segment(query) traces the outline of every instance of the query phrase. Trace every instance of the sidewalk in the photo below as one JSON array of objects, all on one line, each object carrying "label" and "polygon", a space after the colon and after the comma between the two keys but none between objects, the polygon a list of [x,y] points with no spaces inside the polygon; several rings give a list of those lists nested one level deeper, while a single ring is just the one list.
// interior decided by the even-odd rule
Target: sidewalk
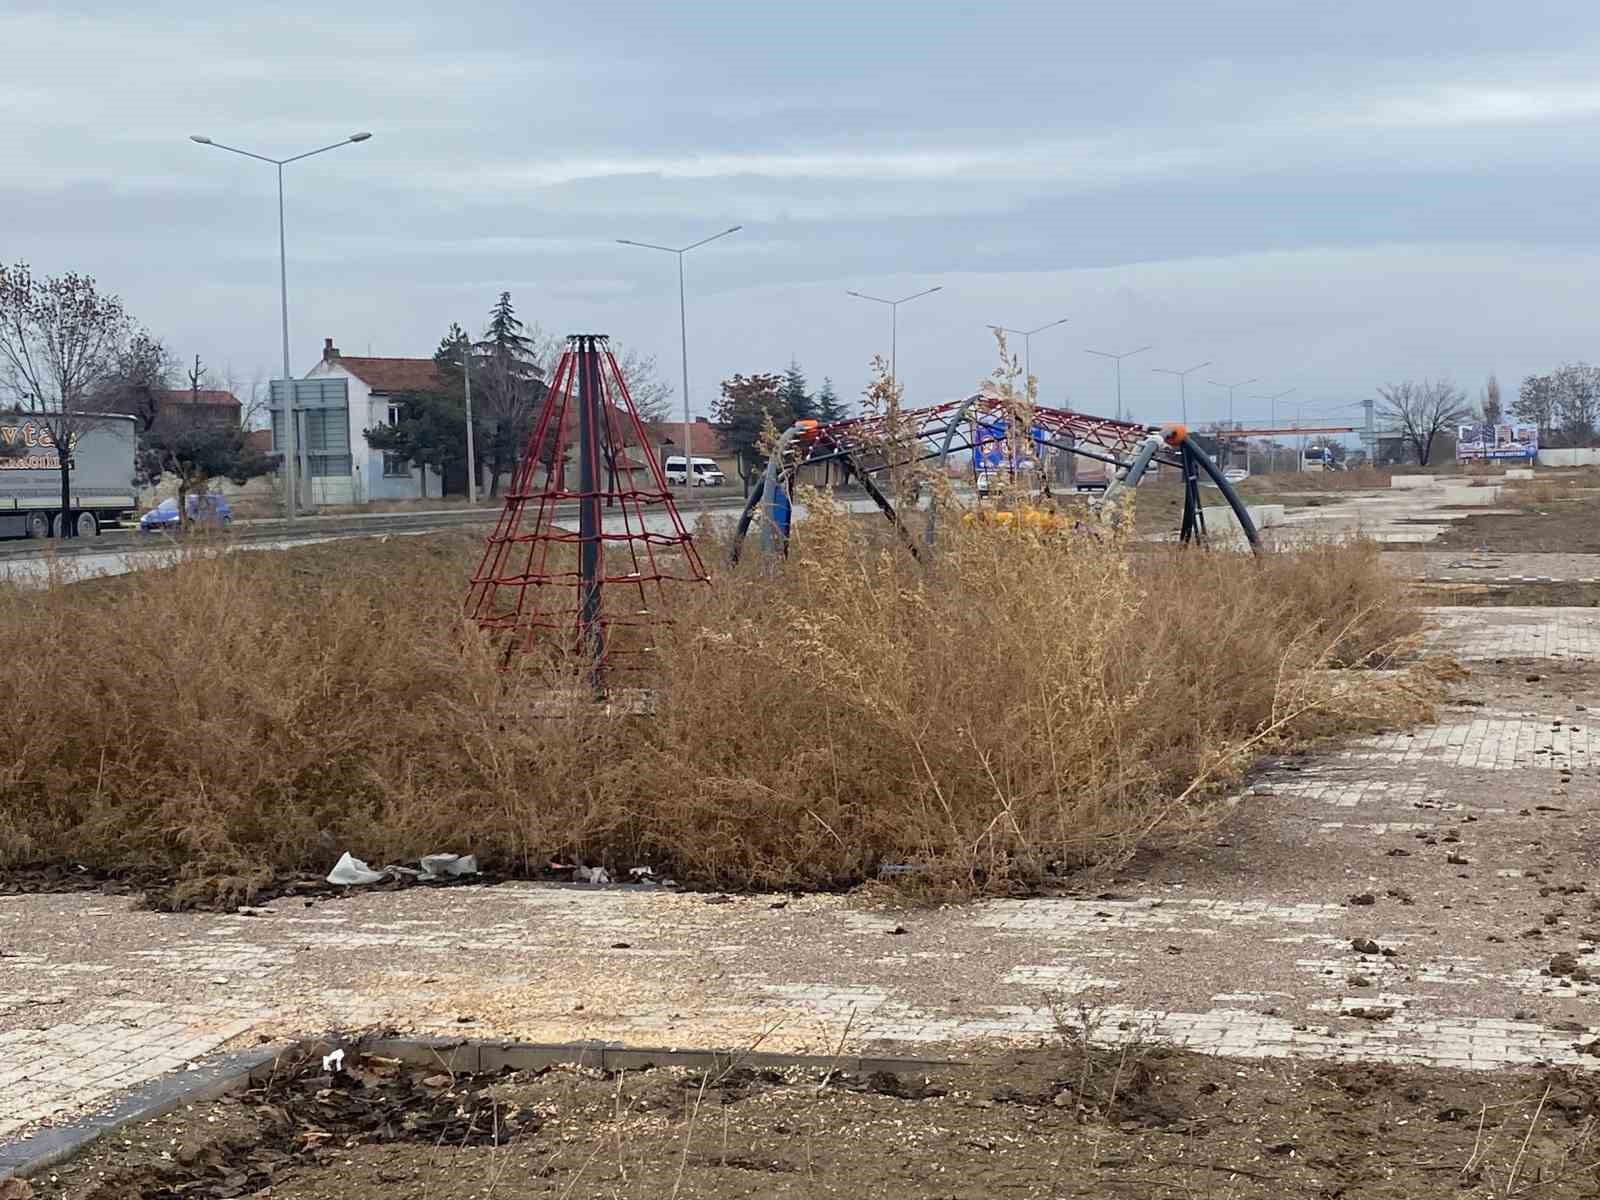
[{"label": "sidewalk", "polygon": [[[593,1038],[648,1045],[916,1051],[982,1041],[1027,1043],[1052,1034],[1058,1009],[1092,1008],[1105,1027],[1237,1056],[1307,1055],[1484,1068],[1543,1060],[1600,1068],[1595,1043],[1600,997],[1600,610],[1460,608],[1436,610],[1439,643],[1474,671],[1436,724],[1277,764],[1256,780],[1206,844],[1136,863],[1096,897],[985,902],[931,910],[876,911],[846,897],[734,897],[525,885],[360,895],[331,901],[280,900],[250,914],[169,916],[131,910],[129,899],[94,894],[0,899],[0,1134],[99,1104],[115,1093],[232,1043],[369,1026],[547,1041]],[[1353,939],[1376,941],[1378,954],[1352,949]]]}]

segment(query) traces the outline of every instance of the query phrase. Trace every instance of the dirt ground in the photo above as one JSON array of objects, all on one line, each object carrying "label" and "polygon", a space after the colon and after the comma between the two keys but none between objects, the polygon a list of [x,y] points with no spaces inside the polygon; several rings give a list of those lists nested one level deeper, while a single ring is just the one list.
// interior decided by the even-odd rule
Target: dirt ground
[{"label": "dirt ground", "polygon": [[1089,1052],[1066,1024],[1060,1044],[933,1076],[729,1068],[708,1073],[655,1069],[611,1075],[568,1067],[527,1074],[456,1076],[367,1057],[329,1075],[315,1056],[270,1086],[185,1110],[115,1136],[32,1182],[42,1200],[116,1200],[271,1195],[277,1200],[337,1200],[391,1193],[455,1200],[501,1196],[658,1197],[842,1196],[847,1197],[1249,1197],[1594,1196],[1600,1193],[1600,1076],[1548,1069],[1488,1076],[1386,1067],[1227,1060],[1141,1045]]},{"label": "dirt ground", "polygon": [[1569,495],[1545,500],[1520,499],[1516,489],[1508,489],[1505,507],[1517,505],[1519,512],[1475,513],[1449,525],[1435,540],[1424,543],[1394,545],[1389,549],[1426,551],[1468,549],[1510,553],[1600,553],[1600,490],[1573,491]]}]

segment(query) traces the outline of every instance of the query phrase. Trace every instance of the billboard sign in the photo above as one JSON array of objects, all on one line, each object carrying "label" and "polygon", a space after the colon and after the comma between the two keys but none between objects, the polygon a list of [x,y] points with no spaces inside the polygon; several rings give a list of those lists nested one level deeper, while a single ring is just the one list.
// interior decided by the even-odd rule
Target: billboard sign
[{"label": "billboard sign", "polygon": [[[1007,425],[1003,419],[979,417],[974,422],[974,432],[972,440],[974,468],[979,471],[994,471],[1000,469],[1007,458],[1006,449]],[[1045,431],[1036,425],[1032,431],[1032,459],[1036,463],[1042,456]],[[1010,464],[1012,470],[1022,469],[1027,460],[1027,455],[1018,455],[1017,460]]]},{"label": "billboard sign", "polygon": [[1480,423],[1459,426],[1456,453],[1457,461],[1517,459],[1533,459],[1538,451],[1538,429],[1534,426],[1517,426]]}]

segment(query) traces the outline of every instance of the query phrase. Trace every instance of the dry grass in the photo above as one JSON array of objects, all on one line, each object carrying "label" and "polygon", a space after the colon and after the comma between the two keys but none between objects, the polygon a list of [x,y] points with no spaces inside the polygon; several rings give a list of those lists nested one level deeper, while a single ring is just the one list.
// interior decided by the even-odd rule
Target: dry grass
[{"label": "dry grass", "polygon": [[1425,701],[1403,679],[1365,674],[1358,698],[1340,667],[1382,662],[1417,630],[1417,618],[1369,545],[1249,557],[1133,547],[1103,533],[1048,537],[945,524],[937,561],[920,566],[871,527],[814,500],[786,564],[754,562],[682,597],[662,637],[655,717],[609,717],[587,704],[556,720],[534,714],[570,677],[557,662],[502,674],[490,645],[456,620],[475,543],[467,534],[205,557],[115,580],[53,583],[45,592],[0,589],[0,630],[11,648],[4,689],[8,711],[28,714],[0,771],[0,864],[64,858],[111,871],[155,866],[243,893],[273,873],[326,870],[342,849],[387,862],[438,850],[471,850],[503,870],[540,869],[552,856],[626,868],[646,862],[684,882],[721,887],[835,887],[875,876],[881,863],[914,863],[962,890],[1032,885],[1050,872],[1119,860],[1148,840],[1180,833],[1205,815],[1210,789],[1234,776],[1254,754],[1414,715]]},{"label": "dry grass", "polygon": [[1592,500],[1600,486],[1600,468],[1570,468],[1557,471],[1540,471],[1533,480],[1510,480],[1506,485],[1505,497],[1524,511],[1539,511],[1572,502]]}]

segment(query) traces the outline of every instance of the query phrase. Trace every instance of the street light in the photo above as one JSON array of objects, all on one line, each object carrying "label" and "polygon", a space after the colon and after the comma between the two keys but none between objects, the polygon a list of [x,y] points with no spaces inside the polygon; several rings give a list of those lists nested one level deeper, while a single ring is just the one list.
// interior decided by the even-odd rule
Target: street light
[{"label": "street light", "polygon": [[897,311],[899,306],[910,301],[942,290],[942,284],[895,300],[882,298],[847,289],[847,294],[854,297],[875,302],[889,306],[891,310],[891,364],[890,381],[893,386],[897,381]]},{"label": "street light", "polygon": [[1234,424],[1233,413],[1234,392],[1237,388],[1259,381],[1254,377],[1234,383],[1226,383],[1208,379],[1209,384],[1228,390],[1228,426],[1231,431]]},{"label": "street light", "polygon": [[[1269,428],[1275,428],[1276,424],[1275,415],[1276,402],[1293,393],[1296,389],[1291,387],[1273,395],[1253,395],[1252,399],[1264,399],[1270,402]],[[1275,472],[1276,460],[1275,442],[1271,460],[1272,468]]]},{"label": "street light", "polygon": [[369,131],[355,133],[337,142],[287,158],[276,159],[215,141],[205,135],[191,135],[190,141],[274,165],[277,171],[280,245],[280,279],[284,391],[285,475],[286,517],[292,521],[297,516],[296,487],[299,473],[296,457],[297,443],[293,402],[293,381],[290,353],[287,298],[283,171],[285,165],[350,144],[363,142],[373,137]]},{"label": "street light", "polygon": [[684,417],[684,439],[683,450],[685,495],[692,495],[693,463],[691,440],[692,427],[687,356],[686,312],[683,257],[687,252],[741,230],[743,225],[735,225],[683,247],[678,248],[628,239],[617,239],[619,244],[674,254],[677,258],[680,296],[680,331]]},{"label": "street light", "polygon": [[995,325],[987,326],[992,330],[1001,333],[1018,335],[1024,337],[1025,351],[1025,380],[1032,378],[1031,367],[1031,336],[1068,322],[1070,318],[1061,318],[1030,330],[1021,330]]},{"label": "street light", "polygon": [[1126,352],[1116,353],[1090,349],[1086,349],[1087,353],[1101,357],[1113,359],[1116,364],[1116,419],[1121,422],[1123,414],[1121,380],[1120,368],[1122,359],[1150,350],[1153,346],[1147,345]]},{"label": "street light", "polygon": [[1178,377],[1180,381],[1181,418],[1184,425],[1187,426],[1186,387],[1186,378],[1188,374],[1207,366],[1211,365],[1211,359],[1184,369],[1152,368],[1153,372],[1168,374]]}]

